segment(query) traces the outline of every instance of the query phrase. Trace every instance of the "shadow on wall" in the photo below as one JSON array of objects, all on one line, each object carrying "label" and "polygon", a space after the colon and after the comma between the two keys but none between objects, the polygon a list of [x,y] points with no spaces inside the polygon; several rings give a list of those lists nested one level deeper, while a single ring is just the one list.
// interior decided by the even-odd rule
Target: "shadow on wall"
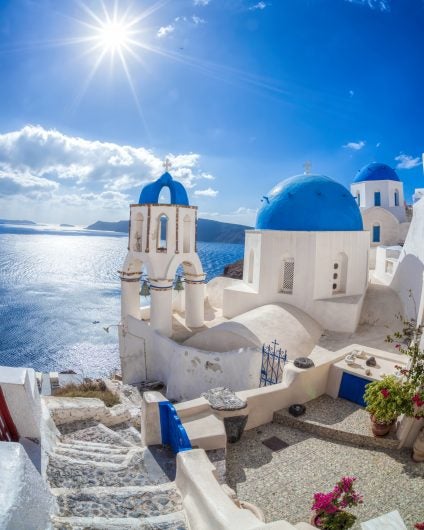
[{"label": "shadow on wall", "polygon": [[[398,293],[403,304],[404,312],[408,318],[418,318],[423,291],[423,285],[424,263],[418,258],[411,254],[407,254],[399,263],[392,281],[390,287]],[[412,298],[410,295],[410,290],[412,293]]]}]

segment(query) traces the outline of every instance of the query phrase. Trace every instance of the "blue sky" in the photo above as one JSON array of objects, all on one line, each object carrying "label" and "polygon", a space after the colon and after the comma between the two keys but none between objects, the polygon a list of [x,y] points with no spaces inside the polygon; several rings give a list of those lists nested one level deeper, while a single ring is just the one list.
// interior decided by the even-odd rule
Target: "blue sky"
[{"label": "blue sky", "polygon": [[0,0],[0,217],[84,224],[100,219],[115,220],[128,218],[128,203],[136,202],[142,184],[160,175],[165,155],[174,163],[171,172],[187,186],[192,204],[197,204],[203,217],[253,224],[260,199],[277,181],[302,172],[304,161],[311,160],[313,172],[326,174],[348,185],[359,168],[371,161],[382,161],[396,168],[405,185],[407,199],[415,187],[424,187],[422,165],[424,114],[424,3],[420,0],[218,0],[124,1],[116,3],[117,19],[131,25],[126,34],[123,55],[127,73],[116,49],[114,55],[99,30],[107,12],[113,18],[115,1]]}]

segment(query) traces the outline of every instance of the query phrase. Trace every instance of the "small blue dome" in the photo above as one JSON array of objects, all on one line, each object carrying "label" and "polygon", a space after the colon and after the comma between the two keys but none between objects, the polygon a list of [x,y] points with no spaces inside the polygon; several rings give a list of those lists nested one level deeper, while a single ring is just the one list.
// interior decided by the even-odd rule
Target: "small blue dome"
[{"label": "small blue dome", "polygon": [[358,231],[363,230],[362,216],[355,200],[349,191],[342,185],[328,177],[321,175],[298,175],[283,181],[275,186],[268,195],[264,196],[262,208],[258,212],[256,224],[257,229],[295,231]]},{"label": "small blue dome", "polygon": [[161,177],[154,182],[148,184],[142,189],[139,200],[139,204],[159,204],[159,196],[163,187],[169,187],[171,198],[170,204],[175,204],[188,206],[189,202],[187,192],[182,184],[173,180],[172,176],[166,171]]},{"label": "small blue dome", "polygon": [[370,181],[385,180],[400,181],[398,176],[394,169],[385,164],[379,163],[370,163],[364,167],[358,172],[353,181],[354,183]]}]

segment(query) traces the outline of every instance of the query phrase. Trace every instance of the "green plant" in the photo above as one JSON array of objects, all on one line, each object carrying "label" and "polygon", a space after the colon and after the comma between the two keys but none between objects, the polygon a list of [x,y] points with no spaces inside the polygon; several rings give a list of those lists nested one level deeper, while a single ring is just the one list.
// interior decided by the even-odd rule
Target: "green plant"
[{"label": "green plant", "polygon": [[367,405],[366,410],[372,414],[377,423],[387,424],[392,422],[401,414],[405,411],[409,404],[410,396],[410,386],[393,375],[389,375],[378,381],[374,381],[366,386],[364,398]]}]

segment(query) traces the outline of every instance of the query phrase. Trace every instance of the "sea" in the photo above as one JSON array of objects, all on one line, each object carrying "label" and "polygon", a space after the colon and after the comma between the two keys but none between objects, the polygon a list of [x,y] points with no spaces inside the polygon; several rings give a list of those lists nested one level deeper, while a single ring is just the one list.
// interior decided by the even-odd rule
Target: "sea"
[{"label": "sea", "polygon": [[[49,225],[18,225],[0,224],[0,365],[32,367],[38,371],[59,371],[71,369],[85,377],[108,375],[119,368],[119,354],[116,324],[120,321],[120,280],[117,272],[122,266],[127,250],[127,235],[123,234]],[[198,252],[208,281],[222,274],[224,266],[243,257],[244,246],[239,244],[212,243],[198,242]],[[104,327],[109,327],[109,333],[105,332]],[[141,299],[142,305],[149,302]]]}]

